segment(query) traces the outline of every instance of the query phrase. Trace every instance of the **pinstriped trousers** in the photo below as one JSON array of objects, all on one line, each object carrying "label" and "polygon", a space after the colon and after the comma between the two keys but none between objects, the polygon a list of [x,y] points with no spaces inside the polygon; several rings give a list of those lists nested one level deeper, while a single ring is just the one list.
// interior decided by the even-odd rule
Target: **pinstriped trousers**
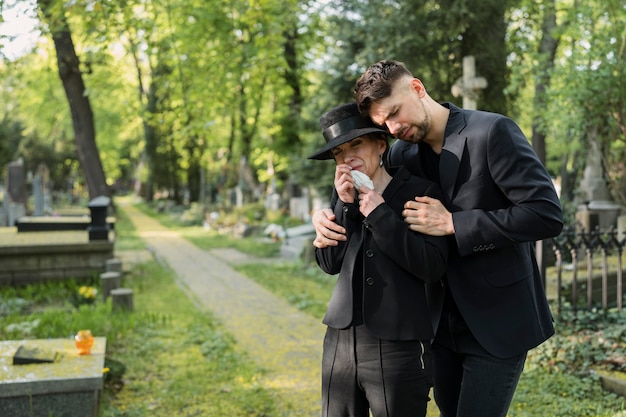
[{"label": "pinstriped trousers", "polygon": [[371,335],[364,325],[340,330],[328,327],[324,341],[322,364],[322,417],[368,417],[370,410],[373,417],[422,417],[426,415],[429,392],[432,384],[430,348],[430,341],[388,341],[379,339]]}]

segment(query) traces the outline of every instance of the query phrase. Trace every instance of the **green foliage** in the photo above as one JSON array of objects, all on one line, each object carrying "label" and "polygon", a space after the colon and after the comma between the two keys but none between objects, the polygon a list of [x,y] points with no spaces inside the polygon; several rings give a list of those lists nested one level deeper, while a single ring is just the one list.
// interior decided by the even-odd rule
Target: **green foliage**
[{"label": "green foliage", "polygon": [[528,117],[532,117],[537,128],[547,134],[548,157],[547,161],[550,172],[563,176],[563,199],[576,198],[574,191],[585,167],[587,149],[593,144],[598,144],[603,156],[602,165],[616,201],[623,202],[625,130],[624,103],[626,99],[625,74],[626,40],[623,34],[626,11],[620,1],[611,0],[606,2],[594,1],[574,4],[568,0],[553,0],[557,25],[551,34],[556,40],[558,47],[555,53],[554,66],[549,72],[551,83],[546,86],[545,99],[539,107],[534,104],[533,90],[536,82],[542,75],[540,69],[545,58],[538,54],[542,34],[539,25],[541,18],[535,18],[550,9],[548,1],[521,1],[519,7],[512,12],[509,44],[513,53],[510,58],[514,76],[509,89],[521,93],[516,107],[522,110],[521,116],[529,123]]},{"label": "green foliage", "polygon": [[509,410],[508,417],[534,417],[538,415],[556,417],[615,417],[624,407],[624,399],[612,393],[604,391],[597,380],[587,377],[581,378],[568,373],[550,372],[543,368],[534,366],[530,362],[524,371]]},{"label": "green foliage", "polygon": [[597,311],[580,311],[576,314],[567,311],[558,316],[556,323],[557,332],[554,336],[535,350],[534,355],[536,362],[551,372],[562,372],[587,378],[592,370],[605,370],[626,372],[626,322],[626,318],[623,313],[612,311],[606,313]]},{"label": "green foliage", "polygon": [[[513,115],[530,137],[533,128],[546,134],[548,170],[563,179],[564,200],[573,199],[590,143],[599,143],[604,156],[603,165],[616,199],[623,202],[626,145],[624,121],[626,68],[623,29],[626,11],[620,1],[525,0],[349,1],[313,1],[207,2],[202,0],[73,2],[51,0],[52,9],[68,18],[95,119],[98,149],[108,183],[130,190],[135,179],[141,182],[141,195],[149,200],[158,191],[181,204],[187,192],[193,203],[206,191],[210,203],[226,200],[228,189],[245,182],[250,191],[282,190],[288,186],[311,187],[313,197],[330,198],[333,164],[303,159],[324,142],[319,130],[319,116],[334,105],[351,100],[355,80],[367,66],[381,59],[392,58],[406,62],[437,100],[461,102],[449,90],[461,75],[463,55],[476,55],[478,74],[488,78],[489,86],[482,94],[478,107]],[[16,157],[22,156],[30,171],[44,161],[49,167],[55,188],[66,188],[69,181],[82,184],[76,153],[70,111],[56,69],[54,44],[41,41],[33,52],[0,64],[0,102],[5,103],[0,118],[0,166]],[[540,42],[551,37],[558,43],[552,67]],[[542,27],[544,15],[554,9],[557,26],[553,29]],[[543,97],[535,97],[537,83],[548,78]]]}]

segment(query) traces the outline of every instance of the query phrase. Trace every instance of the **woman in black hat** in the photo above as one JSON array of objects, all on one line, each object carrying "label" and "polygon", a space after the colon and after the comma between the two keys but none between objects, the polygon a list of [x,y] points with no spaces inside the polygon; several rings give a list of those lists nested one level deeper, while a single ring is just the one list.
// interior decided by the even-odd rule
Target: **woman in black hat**
[{"label": "woman in black hat", "polygon": [[388,146],[388,133],[360,115],[355,102],[335,107],[319,119],[327,144],[308,158],[313,159],[332,159],[336,160],[334,206],[335,221],[347,230],[347,240],[316,251],[317,263],[327,274],[340,274],[323,321],[328,326],[324,342],[322,366],[322,417],[368,417],[370,410],[374,417],[425,417],[431,384],[430,343],[437,323],[430,319],[439,315],[435,312],[441,307],[435,301],[447,263],[447,244],[445,238],[429,236],[410,231],[402,216],[403,204],[418,195],[442,198],[438,186],[427,180],[412,175],[403,167],[392,174],[384,164]]}]

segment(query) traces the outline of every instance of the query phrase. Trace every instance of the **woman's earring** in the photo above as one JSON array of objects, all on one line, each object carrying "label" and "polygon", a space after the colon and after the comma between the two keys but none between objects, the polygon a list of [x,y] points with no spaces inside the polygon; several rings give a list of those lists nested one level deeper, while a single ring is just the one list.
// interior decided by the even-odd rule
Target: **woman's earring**
[{"label": "woman's earring", "polygon": [[379,167],[382,167],[383,165],[383,154],[380,154],[380,158]]}]

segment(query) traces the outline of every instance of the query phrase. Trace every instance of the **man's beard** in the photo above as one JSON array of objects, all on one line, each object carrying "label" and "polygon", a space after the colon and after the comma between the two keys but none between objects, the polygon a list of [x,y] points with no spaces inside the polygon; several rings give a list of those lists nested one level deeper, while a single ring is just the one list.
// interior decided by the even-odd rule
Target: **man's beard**
[{"label": "man's beard", "polygon": [[425,113],[425,117],[419,124],[415,125],[415,132],[406,140],[412,143],[417,143],[421,142],[425,139],[427,135],[430,130],[430,115],[427,113]]}]

